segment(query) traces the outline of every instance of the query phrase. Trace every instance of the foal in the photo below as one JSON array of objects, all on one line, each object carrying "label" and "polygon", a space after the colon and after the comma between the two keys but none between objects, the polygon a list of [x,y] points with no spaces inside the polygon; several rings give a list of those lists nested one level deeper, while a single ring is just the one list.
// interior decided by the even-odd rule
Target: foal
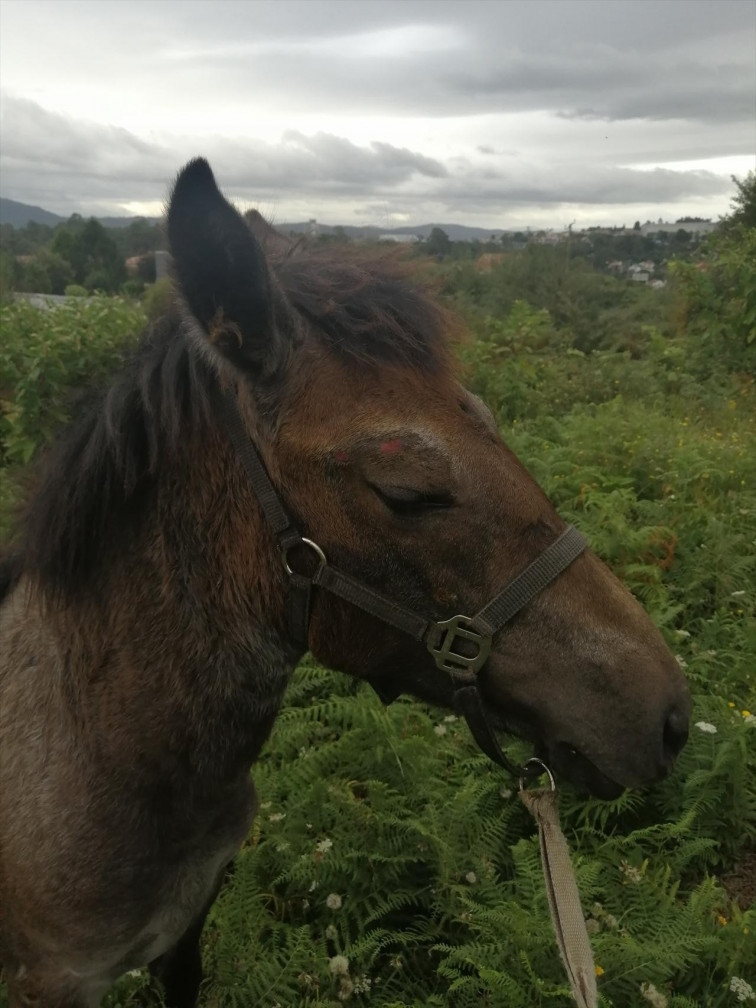
[{"label": "foal", "polygon": [[[178,317],[157,327],[135,359],[52,449],[20,530],[18,556],[0,572],[4,595],[0,610],[0,950],[13,1008],[93,1008],[122,972],[148,963],[163,981],[170,1008],[193,1007],[201,978],[199,935],[225,868],[249,830],[257,804],[249,771],[271,730],[293,667],[306,647],[329,666],[369,680],[384,696],[406,691],[434,703],[452,705],[453,676],[438,668],[426,644],[332,593],[316,589],[302,635],[291,630],[299,573],[289,574],[240,454],[252,442],[291,521],[335,566],[403,608],[435,621],[478,610],[559,537],[565,526],[527,471],[504,445],[486,408],[455,381],[447,339],[449,323],[440,307],[390,267],[316,253],[271,255],[219,192],[207,162],[196,159],[179,174],[167,218],[176,274]],[[641,607],[593,554],[584,550],[497,635],[479,678],[483,705],[500,726],[534,742],[555,770],[602,797],[667,774],[687,731],[689,696],[675,662]],[[315,560],[313,548],[285,555],[295,571]],[[229,437],[229,409],[243,431],[241,449]]]}]

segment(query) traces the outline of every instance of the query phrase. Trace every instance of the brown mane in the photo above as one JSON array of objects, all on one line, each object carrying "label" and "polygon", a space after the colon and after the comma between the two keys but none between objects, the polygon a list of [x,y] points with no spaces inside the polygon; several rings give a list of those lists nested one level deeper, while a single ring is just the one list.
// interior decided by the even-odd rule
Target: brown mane
[{"label": "brown mane", "polygon": [[432,373],[450,366],[449,334],[455,330],[454,320],[429,291],[418,287],[410,265],[389,255],[370,256],[318,248],[303,251],[296,246],[292,254],[279,259],[273,267],[290,303],[312,323],[329,351],[367,365],[378,365],[389,362],[410,365],[423,372]]}]

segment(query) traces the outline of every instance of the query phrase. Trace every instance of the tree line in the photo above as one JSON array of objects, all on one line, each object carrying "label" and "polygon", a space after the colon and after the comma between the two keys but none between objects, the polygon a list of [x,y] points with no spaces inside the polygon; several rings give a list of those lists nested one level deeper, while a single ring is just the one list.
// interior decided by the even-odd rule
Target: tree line
[{"label": "tree line", "polygon": [[[98,291],[108,294],[122,293],[137,297],[147,284],[155,280],[155,250],[164,245],[161,224],[140,218],[125,227],[106,227],[95,218],[86,219],[75,213],[66,221],[53,227],[31,222],[23,228],[15,228],[9,224],[0,225],[0,293],[23,291],[47,294],[86,294]],[[127,260],[132,260],[131,269],[127,268]]]}]

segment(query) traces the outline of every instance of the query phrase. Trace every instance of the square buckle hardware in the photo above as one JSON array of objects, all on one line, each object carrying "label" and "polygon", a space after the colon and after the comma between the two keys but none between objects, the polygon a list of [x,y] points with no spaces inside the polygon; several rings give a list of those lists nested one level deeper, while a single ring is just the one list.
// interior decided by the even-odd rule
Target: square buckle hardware
[{"label": "square buckle hardware", "polygon": [[[484,664],[491,650],[491,638],[483,636],[470,628],[471,618],[462,615],[458,615],[446,620],[437,622],[431,626],[425,643],[438,668],[451,674],[468,673],[474,676]],[[454,645],[458,640],[472,643],[476,647],[476,652],[471,658],[455,649]]]}]

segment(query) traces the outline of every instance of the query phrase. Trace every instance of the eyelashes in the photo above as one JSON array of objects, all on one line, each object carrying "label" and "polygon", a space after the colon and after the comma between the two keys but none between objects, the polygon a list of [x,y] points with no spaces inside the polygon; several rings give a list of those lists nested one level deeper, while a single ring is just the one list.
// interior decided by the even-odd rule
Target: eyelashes
[{"label": "eyelashes", "polygon": [[440,490],[418,490],[414,488],[393,485],[381,486],[371,483],[368,485],[385,507],[398,517],[405,518],[422,517],[426,515],[448,509],[454,506],[454,499],[448,491]]}]

